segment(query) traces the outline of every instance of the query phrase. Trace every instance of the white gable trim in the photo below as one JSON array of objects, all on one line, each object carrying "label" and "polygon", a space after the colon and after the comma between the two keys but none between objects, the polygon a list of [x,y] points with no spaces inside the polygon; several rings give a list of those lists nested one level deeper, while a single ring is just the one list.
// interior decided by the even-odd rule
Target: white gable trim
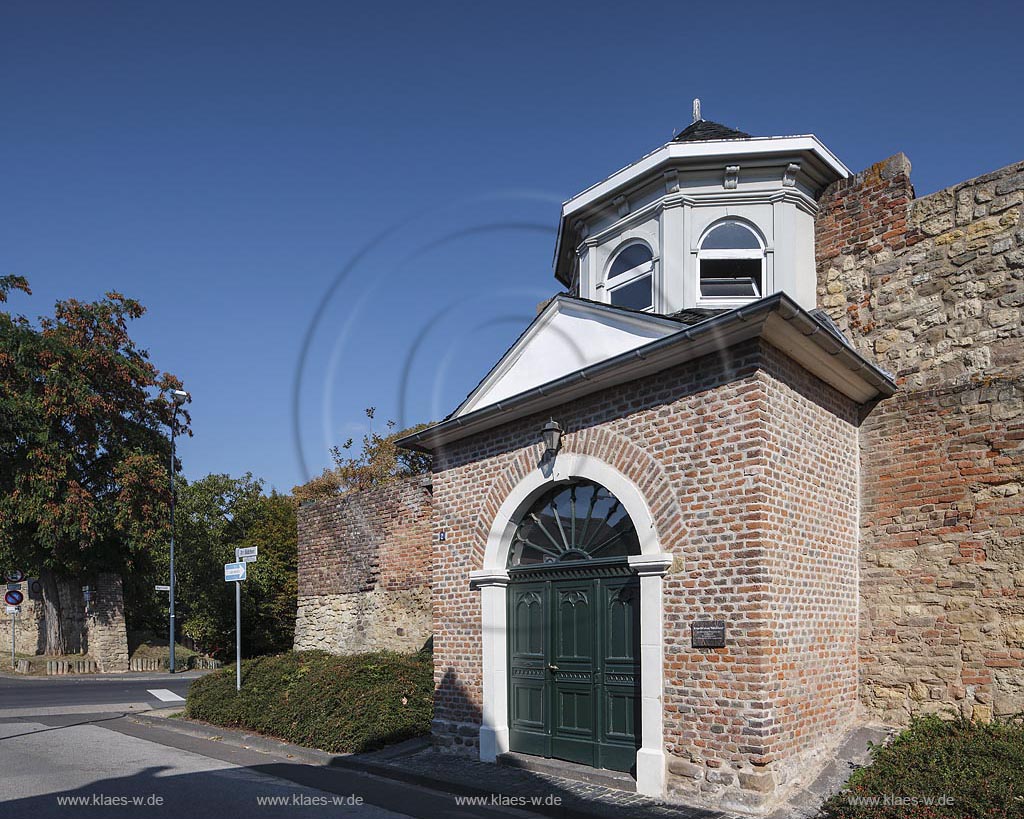
[{"label": "white gable trim", "polygon": [[663,164],[675,160],[720,159],[724,157],[735,157],[764,156],[789,153],[798,154],[804,153],[814,157],[836,178],[844,179],[851,175],[850,171],[814,134],[788,137],[756,137],[740,140],[718,140],[678,143],[671,142],[655,150],[636,162],[621,169],[602,181],[590,187],[563,203],[562,214],[563,220],[633,180],[656,169]]},{"label": "white gable trim", "polygon": [[[561,295],[554,298],[506,353],[478,386],[456,410],[452,417],[458,417],[521,393],[670,335],[683,329],[683,325],[676,321],[657,316],[630,312]],[[585,323],[588,332],[583,337],[573,323]]]}]

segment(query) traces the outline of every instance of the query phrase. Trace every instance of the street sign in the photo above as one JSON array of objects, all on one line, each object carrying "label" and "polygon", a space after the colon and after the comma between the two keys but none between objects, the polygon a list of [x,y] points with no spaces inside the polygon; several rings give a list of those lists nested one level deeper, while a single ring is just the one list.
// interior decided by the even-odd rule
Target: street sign
[{"label": "street sign", "polygon": [[168,585],[157,585],[154,587],[156,591],[170,592],[170,586]]},{"label": "street sign", "polygon": [[42,585],[39,579],[29,578],[27,582],[28,584],[28,595],[30,599],[37,600],[42,600]]},{"label": "street sign", "polygon": [[244,581],[246,578],[246,562],[237,562],[224,564],[224,580],[227,582]]},{"label": "street sign", "polygon": [[12,615],[17,615],[20,611],[20,607],[16,606],[7,605],[5,608],[7,614]]},{"label": "street sign", "polygon": [[236,548],[235,553],[236,561],[241,562],[255,562],[257,559],[258,551],[258,547],[247,547],[245,548]]},{"label": "street sign", "polygon": [[24,595],[19,590],[11,590],[6,592],[4,599],[5,603],[9,606],[13,606],[15,607],[20,606],[24,599]]},{"label": "street sign", "polygon": [[17,570],[6,572],[5,576],[8,583],[20,583],[25,579],[25,575],[23,571]]}]

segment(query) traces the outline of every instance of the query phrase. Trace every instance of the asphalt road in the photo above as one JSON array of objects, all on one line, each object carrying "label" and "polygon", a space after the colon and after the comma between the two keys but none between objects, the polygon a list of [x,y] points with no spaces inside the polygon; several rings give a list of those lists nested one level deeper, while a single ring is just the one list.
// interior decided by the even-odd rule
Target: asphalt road
[{"label": "asphalt road", "polygon": [[45,678],[0,678],[0,817],[154,817],[225,818],[237,816],[294,817],[353,817],[359,819],[390,819],[452,817],[491,819],[527,816],[523,812],[504,808],[459,806],[450,794],[341,767],[301,763],[282,752],[267,752],[220,741],[213,728],[210,736],[188,735],[137,719],[131,712],[174,706],[151,692],[166,689],[183,697],[194,676],[134,675],[117,677]]},{"label": "asphalt road", "polygon": [[107,710],[137,710],[172,707],[177,700],[170,699],[166,693],[163,698],[151,692],[165,690],[184,699],[190,685],[201,674],[189,672],[184,674],[93,675],[74,677],[0,677],[0,718],[10,711],[6,716],[29,716],[96,712],[96,706],[103,706]]}]

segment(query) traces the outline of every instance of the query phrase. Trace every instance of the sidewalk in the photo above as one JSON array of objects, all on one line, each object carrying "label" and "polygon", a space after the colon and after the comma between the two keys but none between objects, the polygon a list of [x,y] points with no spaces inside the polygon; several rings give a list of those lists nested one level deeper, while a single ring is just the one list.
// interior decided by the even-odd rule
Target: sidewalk
[{"label": "sidewalk", "polygon": [[[288,743],[273,738],[180,718],[168,718],[178,709],[165,709],[131,716],[136,722],[202,739],[211,740],[294,760],[313,766],[346,768],[467,798],[466,804],[510,807],[561,819],[747,819],[751,817],[670,803],[602,785],[511,766],[489,764],[433,750],[426,738],[412,740],[377,751],[359,754],[334,754]],[[881,743],[890,731],[882,726],[864,725],[848,734],[838,748],[834,759],[805,787],[790,793],[786,802],[765,819],[808,819],[817,816],[822,800],[839,789],[855,768],[869,761],[869,742]]]},{"label": "sidewalk", "polygon": [[133,720],[158,728],[291,758],[311,765],[349,768],[467,798],[468,804],[517,807],[533,813],[563,819],[737,819],[729,814],[671,804],[624,791],[517,768],[488,764],[448,754],[439,753],[426,746],[426,740],[415,740],[372,753],[340,755],[294,745],[262,736],[178,718],[168,719],[171,709],[132,716]]}]

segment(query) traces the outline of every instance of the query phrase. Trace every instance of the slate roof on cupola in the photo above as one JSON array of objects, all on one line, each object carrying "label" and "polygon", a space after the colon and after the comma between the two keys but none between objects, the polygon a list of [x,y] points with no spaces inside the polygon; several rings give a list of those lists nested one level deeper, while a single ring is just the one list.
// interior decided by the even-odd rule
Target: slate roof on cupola
[{"label": "slate roof on cupola", "polygon": [[751,138],[750,134],[746,133],[712,121],[698,119],[674,137],[671,142],[689,142]]}]

